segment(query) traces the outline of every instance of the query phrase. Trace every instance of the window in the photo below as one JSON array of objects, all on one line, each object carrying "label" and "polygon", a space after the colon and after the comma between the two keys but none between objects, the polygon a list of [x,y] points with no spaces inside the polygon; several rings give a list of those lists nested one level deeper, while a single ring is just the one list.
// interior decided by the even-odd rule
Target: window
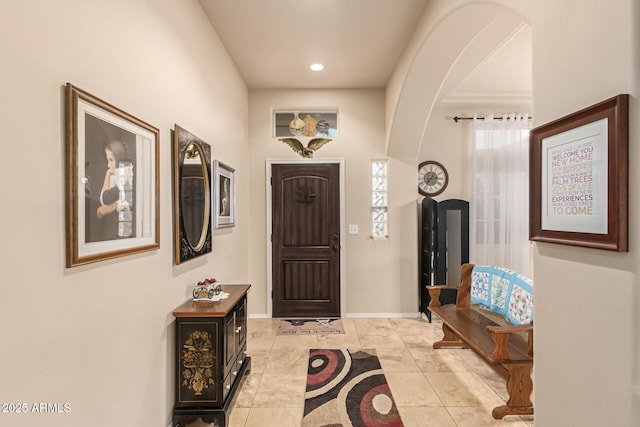
[{"label": "window", "polygon": [[475,264],[495,265],[512,269],[526,275],[530,269],[530,245],[528,239],[529,194],[528,187],[529,122],[527,116],[519,117],[511,115],[500,120],[489,117],[483,121],[474,120],[473,137],[470,160],[471,180],[471,196],[470,203],[471,225],[470,244],[471,258]]},{"label": "window", "polygon": [[372,238],[382,238],[388,236],[387,227],[388,216],[387,213],[387,160],[372,160],[372,204],[371,208],[372,218]]}]

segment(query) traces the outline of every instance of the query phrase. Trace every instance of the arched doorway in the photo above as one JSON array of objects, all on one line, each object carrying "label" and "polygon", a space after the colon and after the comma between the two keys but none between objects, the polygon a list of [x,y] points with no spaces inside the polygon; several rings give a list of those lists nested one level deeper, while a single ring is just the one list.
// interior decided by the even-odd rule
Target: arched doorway
[{"label": "arched doorway", "polygon": [[387,142],[387,154],[391,157],[405,159],[416,159],[416,166],[420,148],[425,138],[430,117],[434,109],[450,90],[462,80],[471,68],[475,67],[520,27],[528,25],[523,19],[511,11],[499,6],[488,4],[473,4],[456,9],[446,16],[429,32],[425,36],[402,80],[402,86],[395,95],[395,107],[391,116]]}]

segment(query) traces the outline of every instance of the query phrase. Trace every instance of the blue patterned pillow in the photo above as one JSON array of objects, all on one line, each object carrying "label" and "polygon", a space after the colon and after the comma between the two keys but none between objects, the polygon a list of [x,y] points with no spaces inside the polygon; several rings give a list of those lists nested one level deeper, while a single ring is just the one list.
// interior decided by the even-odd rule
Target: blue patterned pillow
[{"label": "blue patterned pillow", "polygon": [[471,297],[471,302],[474,303],[479,304],[488,308],[490,307],[490,292],[489,288],[490,284],[490,269],[487,267],[479,267],[477,266],[473,268],[471,279],[471,287],[470,291]]},{"label": "blue patterned pillow", "polygon": [[513,286],[510,295],[506,317],[514,324],[526,324],[533,321],[533,283],[530,279],[520,276],[513,282]]},{"label": "blue patterned pillow", "polygon": [[510,290],[511,284],[509,277],[506,277],[497,270],[492,276],[491,285],[491,296],[490,309],[504,315],[506,312],[506,305],[508,294]]},{"label": "blue patterned pillow", "polygon": [[524,324],[533,321],[533,284],[532,280],[513,271],[505,268],[489,266],[475,266],[472,271],[471,294],[471,302],[482,306],[503,315],[513,324]]}]

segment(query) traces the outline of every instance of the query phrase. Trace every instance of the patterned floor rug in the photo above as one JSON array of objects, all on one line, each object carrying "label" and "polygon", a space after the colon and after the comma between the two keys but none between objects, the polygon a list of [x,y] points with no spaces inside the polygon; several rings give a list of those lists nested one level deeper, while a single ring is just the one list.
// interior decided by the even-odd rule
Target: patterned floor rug
[{"label": "patterned floor rug", "polygon": [[357,350],[333,349],[310,349],[303,422],[303,427],[333,426],[378,427],[402,427],[403,424],[375,351],[371,349]]},{"label": "patterned floor rug", "polygon": [[309,335],[322,333],[323,334],[345,334],[341,319],[287,319],[280,321],[277,332],[277,335]]}]

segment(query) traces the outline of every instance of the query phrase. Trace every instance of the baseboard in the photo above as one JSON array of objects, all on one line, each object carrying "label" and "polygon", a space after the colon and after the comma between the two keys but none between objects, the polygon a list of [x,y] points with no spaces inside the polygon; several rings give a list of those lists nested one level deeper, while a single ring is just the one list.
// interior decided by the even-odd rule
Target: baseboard
[{"label": "baseboard", "polygon": [[251,318],[259,319],[262,318],[269,318],[271,317],[267,314],[249,314],[248,317]]},{"label": "baseboard", "polygon": [[[421,314],[418,311],[413,313],[348,313],[343,317],[348,318],[415,318],[420,317]],[[254,319],[271,318],[268,314],[251,314],[247,316]]]},{"label": "baseboard", "polygon": [[415,318],[420,316],[421,313],[415,312],[413,313],[347,313],[345,317],[348,318]]}]

